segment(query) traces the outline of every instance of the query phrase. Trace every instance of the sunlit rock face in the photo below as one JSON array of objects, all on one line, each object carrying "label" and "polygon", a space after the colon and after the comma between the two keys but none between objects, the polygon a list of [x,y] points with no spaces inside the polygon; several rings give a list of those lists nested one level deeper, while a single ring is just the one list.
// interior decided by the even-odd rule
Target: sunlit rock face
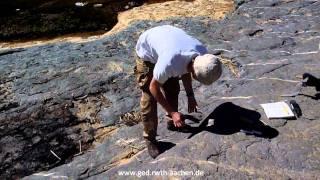
[{"label": "sunlit rock face", "polygon": [[[42,40],[42,44],[35,44],[34,40],[26,42],[29,46],[22,46],[18,43],[12,42],[0,50],[0,179],[16,179],[39,171],[48,170],[52,168],[72,161],[73,157],[82,155],[89,149],[93,149],[117,132],[118,127],[124,124],[132,124],[129,119],[138,117],[138,108],[140,92],[136,87],[133,74],[133,47],[140,33],[150,26],[150,21],[172,18],[178,16],[171,10],[191,3],[195,3],[199,1],[182,1],[179,5],[178,1],[161,1],[160,4],[153,1],[145,5],[147,14],[156,13],[151,17],[155,17],[157,12],[169,12],[164,16],[159,16],[157,20],[149,17],[140,18],[141,12],[144,6],[140,6],[137,10],[131,7],[137,5],[131,2],[126,3],[123,9],[129,9],[125,14],[137,15],[131,18],[131,23],[127,21],[110,34],[99,37],[88,37],[89,41],[66,41],[62,38],[54,42]],[[58,7],[60,1],[55,1],[51,3],[33,3],[43,9],[27,9],[27,6],[13,7],[20,10],[3,13],[0,18],[11,18],[22,13],[21,19],[32,17],[31,12],[41,13],[41,19],[53,26],[53,33],[58,24],[52,23],[58,18],[65,19],[69,16],[60,13],[70,13],[60,10],[72,9],[69,11],[81,12],[87,8],[102,10],[106,5],[101,2],[92,2],[75,5],[76,2],[69,3],[67,8]],[[37,25],[38,19],[33,19],[32,23],[22,23],[1,28],[3,32],[11,28],[18,34],[18,25],[33,30],[30,26]],[[121,152],[119,147],[119,151],[109,152],[114,155],[114,162],[121,160],[123,155],[131,151]],[[220,17],[228,11],[232,10],[232,4],[228,10],[222,2]],[[21,37],[33,37],[32,33],[28,34],[24,31],[19,31]],[[203,1],[191,11],[195,12],[204,2],[208,5],[208,1]],[[64,21],[62,26],[69,26],[73,23]],[[155,4],[162,8],[162,10],[154,11]],[[120,141],[110,143],[117,145],[125,143],[120,140]],[[140,129],[136,129],[136,136],[140,138]],[[218,4],[213,3],[211,9],[217,9]],[[183,19],[183,14],[188,15],[182,10],[179,18]],[[212,20],[212,17],[201,17],[200,19]],[[45,37],[51,36],[49,32],[44,31]],[[50,21],[46,19],[48,14],[51,16]],[[195,13],[187,17],[197,17]],[[94,23],[99,21],[93,20],[89,23]],[[169,9],[164,4],[170,4]],[[86,14],[85,18],[92,18]],[[63,28],[63,33],[68,31]],[[122,31],[128,28],[127,32]],[[189,18],[186,22],[191,22]],[[146,20],[141,22],[136,20]],[[163,21],[167,23],[172,21]]]},{"label": "sunlit rock face", "polygon": [[[303,73],[308,72],[320,79],[319,48],[320,2],[315,0],[296,1],[278,0],[261,1],[257,0],[247,1],[236,1],[237,9],[223,20],[214,20],[209,17],[177,17],[164,20],[142,20],[131,23],[126,27],[110,35],[92,39],[86,42],[69,42],[61,41],[20,48],[2,49],[0,55],[0,179],[14,179],[26,176],[26,179],[128,179],[128,176],[119,176],[119,171],[155,171],[166,170],[203,171],[202,179],[301,179],[319,179],[320,107],[318,89],[311,86],[303,87],[300,93],[292,97],[283,97],[282,94],[290,94],[301,81]],[[202,114],[213,113],[210,126],[193,132],[182,133],[167,130],[163,111],[159,108],[158,138],[167,150],[154,160],[149,157],[142,136],[142,124],[126,123],[132,118],[138,117],[140,92],[136,85],[133,72],[134,62],[134,48],[139,35],[149,28],[165,24],[169,24],[183,29],[197,38],[207,46],[209,51],[220,57],[223,63],[223,75],[213,84],[206,87],[194,81],[194,92]],[[295,120],[267,118],[260,104],[279,101],[288,101],[293,99],[301,106],[302,116]],[[187,113],[187,99],[182,87],[179,102],[181,113]],[[261,127],[264,123],[268,131],[259,135],[247,133],[243,130],[260,130],[255,123]],[[193,126],[198,126],[197,120],[189,118],[187,123]],[[183,177],[187,179],[198,178],[189,174]],[[172,173],[171,179],[182,178]]]}]

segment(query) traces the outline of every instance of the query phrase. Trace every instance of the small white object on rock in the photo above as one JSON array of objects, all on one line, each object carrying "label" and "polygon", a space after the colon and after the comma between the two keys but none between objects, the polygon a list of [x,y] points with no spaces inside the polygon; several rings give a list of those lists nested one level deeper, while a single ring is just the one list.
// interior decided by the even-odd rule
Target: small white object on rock
[{"label": "small white object on rock", "polygon": [[35,144],[41,141],[41,137],[39,136],[34,137],[32,139],[32,143]]},{"label": "small white object on rock", "polygon": [[213,126],[214,124],[214,119],[209,119],[208,122],[207,127]]},{"label": "small white object on rock", "polygon": [[87,2],[76,2],[75,5],[79,7],[82,7],[87,5],[89,3]]},{"label": "small white object on rock", "polygon": [[132,2],[128,2],[129,7],[130,6],[134,6],[135,4],[135,2],[131,1]]},{"label": "small white object on rock", "polygon": [[61,160],[61,158],[55,153],[51,150],[49,151],[58,159],[59,159],[60,162]]},{"label": "small white object on rock", "polygon": [[16,9],[17,12],[21,10],[20,9]]},{"label": "small white object on rock", "polygon": [[103,7],[103,4],[94,4],[93,7],[98,8]]}]

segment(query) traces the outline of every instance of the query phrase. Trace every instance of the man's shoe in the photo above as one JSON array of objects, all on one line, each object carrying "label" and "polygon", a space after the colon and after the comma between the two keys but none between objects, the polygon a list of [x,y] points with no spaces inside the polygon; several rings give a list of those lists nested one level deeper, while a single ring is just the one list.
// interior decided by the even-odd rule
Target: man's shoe
[{"label": "man's shoe", "polygon": [[153,158],[156,158],[160,153],[159,147],[158,146],[158,142],[155,140],[149,140],[147,139],[145,140],[149,155]]}]

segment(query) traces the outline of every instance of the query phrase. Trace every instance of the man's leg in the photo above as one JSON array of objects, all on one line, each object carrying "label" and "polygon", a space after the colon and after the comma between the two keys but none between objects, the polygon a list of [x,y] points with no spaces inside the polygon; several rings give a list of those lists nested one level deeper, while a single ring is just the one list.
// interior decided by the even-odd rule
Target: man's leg
[{"label": "man's leg", "polygon": [[143,137],[149,140],[155,140],[157,133],[158,118],[157,117],[157,103],[156,101],[150,92],[151,91],[146,91],[142,90],[142,95],[140,103],[141,113],[142,120],[144,127]]},{"label": "man's leg", "polygon": [[137,58],[136,63],[135,72],[137,80],[139,86],[142,91],[141,102],[140,100],[141,115],[144,128],[143,135],[145,139],[148,150],[150,156],[154,158],[159,155],[160,152],[158,148],[156,139],[158,122],[157,113],[157,103],[155,99],[149,90],[149,86],[152,79],[152,77],[153,69],[154,65],[150,63],[147,63]]}]

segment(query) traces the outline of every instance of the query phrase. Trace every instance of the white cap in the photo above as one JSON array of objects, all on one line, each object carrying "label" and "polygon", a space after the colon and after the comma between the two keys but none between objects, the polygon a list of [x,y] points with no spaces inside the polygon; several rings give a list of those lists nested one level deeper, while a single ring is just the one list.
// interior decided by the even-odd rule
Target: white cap
[{"label": "white cap", "polygon": [[196,57],[193,64],[194,72],[194,76],[193,78],[203,84],[208,85],[212,84],[215,81],[221,76],[222,72],[222,70],[221,63],[218,57],[211,54],[203,54],[205,55],[200,55]]}]

